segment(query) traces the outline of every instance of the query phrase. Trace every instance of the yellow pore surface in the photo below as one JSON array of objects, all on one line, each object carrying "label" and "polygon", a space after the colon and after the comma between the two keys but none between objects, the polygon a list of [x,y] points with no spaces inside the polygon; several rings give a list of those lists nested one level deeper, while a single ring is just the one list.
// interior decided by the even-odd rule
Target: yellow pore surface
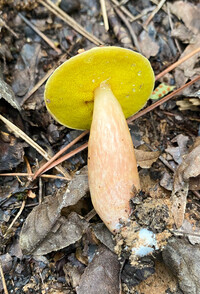
[{"label": "yellow pore surface", "polygon": [[94,99],[94,90],[99,87],[102,82],[106,82],[110,87],[115,96],[121,104],[126,119],[141,109],[146,103],[153,90],[154,84],[154,73],[148,60],[140,54],[130,50],[118,47],[97,47],[80,54],[68,60],[58,67],[47,81],[45,89],[45,102],[48,110],[55,119],[62,124],[70,128],[83,130],[84,129],[89,129],[91,124],[93,111]]}]

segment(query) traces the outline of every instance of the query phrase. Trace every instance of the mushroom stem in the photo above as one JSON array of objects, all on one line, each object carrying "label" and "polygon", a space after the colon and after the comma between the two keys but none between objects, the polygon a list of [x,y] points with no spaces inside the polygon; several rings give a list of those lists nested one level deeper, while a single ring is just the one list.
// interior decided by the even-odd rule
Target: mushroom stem
[{"label": "mushroom stem", "polygon": [[93,205],[97,213],[111,232],[116,233],[120,227],[120,221],[127,222],[130,214],[130,208],[129,201],[134,195],[136,191],[140,189],[140,184],[133,144],[129,131],[127,123],[122,110],[121,106],[108,85],[104,82],[95,90],[94,97],[94,106],[92,123],[90,131],[90,135],[88,149],[88,171],[90,191]]}]

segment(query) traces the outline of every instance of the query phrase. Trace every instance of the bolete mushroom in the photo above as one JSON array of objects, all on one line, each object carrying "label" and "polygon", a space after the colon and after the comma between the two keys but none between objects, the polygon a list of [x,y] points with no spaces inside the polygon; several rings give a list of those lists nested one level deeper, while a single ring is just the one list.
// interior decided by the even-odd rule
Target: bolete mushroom
[{"label": "bolete mushroom", "polygon": [[154,73],[148,60],[140,54],[127,49],[116,47],[100,47],[91,49],[70,59],[57,68],[46,83],[45,92],[45,101],[48,110],[56,120],[67,127],[81,130],[86,129],[90,129],[90,135],[88,149],[88,172],[91,197],[94,208],[111,232],[116,233],[120,226],[120,221],[125,222],[129,219],[130,210],[129,201],[136,191],[140,189],[140,184],[132,140],[129,131],[126,119],[138,111],[145,105],[147,100],[151,94],[154,86]]}]

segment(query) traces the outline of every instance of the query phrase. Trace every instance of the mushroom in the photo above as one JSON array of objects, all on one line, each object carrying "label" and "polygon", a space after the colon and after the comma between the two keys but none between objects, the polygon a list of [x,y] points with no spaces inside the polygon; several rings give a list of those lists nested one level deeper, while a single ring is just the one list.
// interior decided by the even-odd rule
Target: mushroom
[{"label": "mushroom", "polygon": [[88,171],[89,185],[93,206],[100,217],[111,232],[115,233],[119,230],[121,222],[127,222],[130,214],[130,208],[129,201],[140,188],[140,184],[132,140],[129,131],[126,119],[138,111],[145,105],[147,100],[151,94],[154,86],[154,73],[148,60],[140,54],[128,49],[116,47],[97,47],[89,50],[70,59],[57,68],[48,80],[45,89],[45,100],[47,108],[51,115],[59,122],[67,127],[81,130],[90,129],[90,134],[88,148]]}]

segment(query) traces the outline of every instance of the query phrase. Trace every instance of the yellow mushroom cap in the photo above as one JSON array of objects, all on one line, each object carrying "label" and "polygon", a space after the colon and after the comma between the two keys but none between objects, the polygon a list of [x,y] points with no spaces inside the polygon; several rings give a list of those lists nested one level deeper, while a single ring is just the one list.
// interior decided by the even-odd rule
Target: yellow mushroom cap
[{"label": "yellow mushroom cap", "polygon": [[110,87],[113,93],[120,103],[126,119],[141,109],[146,103],[153,90],[154,84],[154,73],[148,60],[140,54],[125,48],[115,47],[96,47],[69,59],[56,69],[47,81],[45,89],[45,100],[46,106],[51,115],[60,123],[70,128],[83,130],[84,129],[89,129],[91,124],[93,111],[94,94],[94,90],[99,87],[102,82],[106,82]]}]

